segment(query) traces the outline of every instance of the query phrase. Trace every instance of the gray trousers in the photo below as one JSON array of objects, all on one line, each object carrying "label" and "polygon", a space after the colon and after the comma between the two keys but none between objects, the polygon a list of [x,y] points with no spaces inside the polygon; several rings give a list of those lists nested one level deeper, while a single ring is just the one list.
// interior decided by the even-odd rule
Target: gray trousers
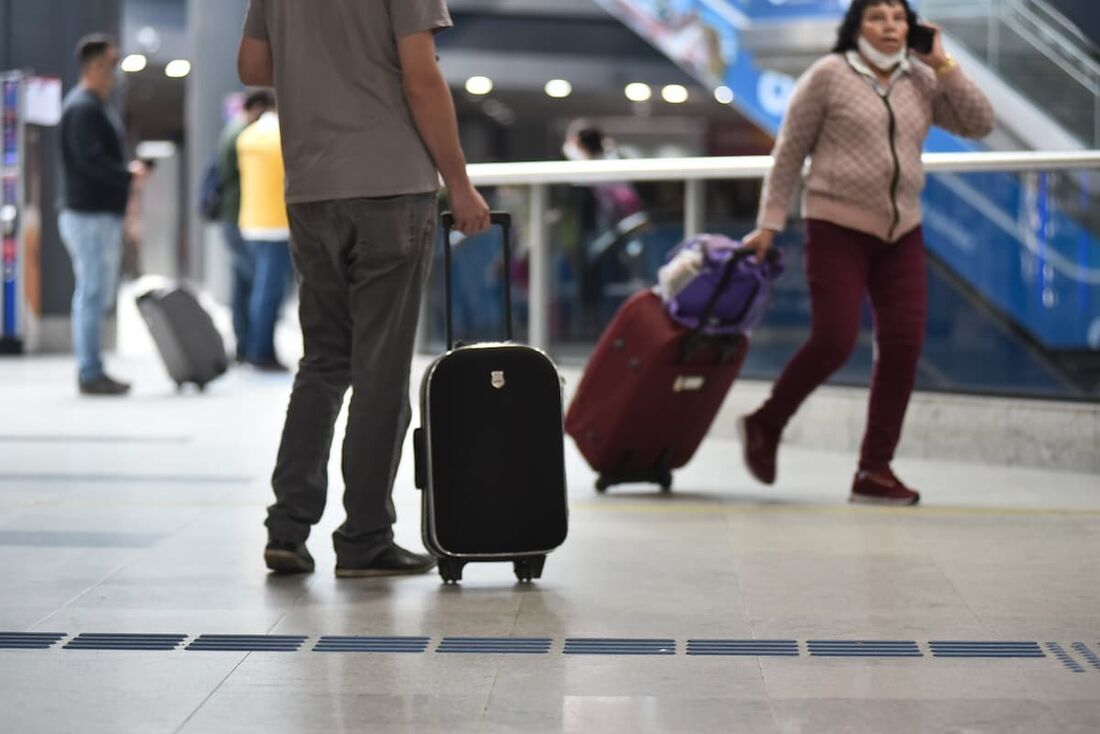
[{"label": "gray trousers", "polygon": [[300,281],[300,317],[305,349],[294,383],[272,483],[276,499],[266,519],[270,539],[304,543],[312,526],[321,519],[326,503],[329,457],[337,418],[349,386],[352,391],[342,456],[346,521],[333,533],[338,565],[366,565],[393,542],[392,525],[396,518],[391,493],[411,415],[409,400],[410,373],[422,291],[430,270],[437,215],[436,194],[428,193],[380,199],[353,199],[289,205],[292,253]]}]

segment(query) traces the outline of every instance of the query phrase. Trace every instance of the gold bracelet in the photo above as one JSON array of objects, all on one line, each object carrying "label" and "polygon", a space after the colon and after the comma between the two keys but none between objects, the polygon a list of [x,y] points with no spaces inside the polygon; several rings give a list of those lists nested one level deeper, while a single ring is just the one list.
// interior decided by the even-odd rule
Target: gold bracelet
[{"label": "gold bracelet", "polygon": [[953,56],[947,55],[946,60],[936,69],[936,73],[939,77],[959,65]]}]

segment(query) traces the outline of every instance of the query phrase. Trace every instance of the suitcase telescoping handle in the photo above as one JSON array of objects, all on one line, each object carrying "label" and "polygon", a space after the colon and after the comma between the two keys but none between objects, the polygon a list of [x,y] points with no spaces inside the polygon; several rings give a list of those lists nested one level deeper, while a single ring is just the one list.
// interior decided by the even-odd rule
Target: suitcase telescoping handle
[{"label": "suitcase telescoping handle", "polygon": [[[502,231],[503,267],[503,317],[505,328],[505,341],[511,341],[513,337],[511,280],[511,215],[506,212],[493,211],[490,216],[490,223],[500,227]],[[445,301],[445,330],[447,351],[451,351],[454,347],[452,279],[452,259],[450,239],[450,233],[454,226],[454,217],[450,211],[442,213],[441,219],[443,234]]]}]

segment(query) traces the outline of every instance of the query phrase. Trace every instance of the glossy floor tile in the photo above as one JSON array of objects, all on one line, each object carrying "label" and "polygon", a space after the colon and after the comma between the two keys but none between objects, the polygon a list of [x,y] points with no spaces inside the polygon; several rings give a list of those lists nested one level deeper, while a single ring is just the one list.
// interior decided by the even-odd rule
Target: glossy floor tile
[{"label": "glossy floor tile", "polygon": [[[442,586],[436,574],[404,579],[336,580],[330,533],[341,521],[338,451],[332,458],[332,502],[309,543],[319,569],[309,577],[271,578],[262,565],[264,510],[290,379],[236,370],[202,394],[177,394],[154,358],[138,353],[115,360],[117,373],[136,380],[135,395],[123,401],[78,399],[67,359],[35,357],[0,362],[0,632],[61,632],[67,637],[47,650],[0,650],[0,730],[24,732],[774,732],[1091,732],[1100,729],[1100,671],[1071,646],[1078,641],[1100,653],[1100,476],[901,459],[896,469],[925,492],[926,505],[910,509],[859,509],[845,503],[853,455],[784,449],[779,483],[760,488],[742,471],[737,443],[715,438],[677,478],[672,496],[634,485],[596,495],[593,474],[569,445],[570,536],[536,584],[518,585],[508,564],[468,566],[461,586]],[[934,658],[930,641],[1058,642],[1085,672],[1074,672],[1057,658]],[[96,651],[65,649],[64,644],[80,633],[184,634],[186,643],[172,651]],[[296,652],[187,650],[185,644],[201,635],[299,635],[307,638]],[[911,641],[920,655],[901,658],[812,656],[809,640]],[[421,651],[382,653],[313,651],[320,636],[429,637]],[[687,655],[691,640],[793,640],[796,656]],[[400,468],[396,493],[398,542],[419,549],[419,498],[408,460]],[[543,652],[438,653],[443,637],[549,638]],[[579,639],[598,654],[574,654]]]}]

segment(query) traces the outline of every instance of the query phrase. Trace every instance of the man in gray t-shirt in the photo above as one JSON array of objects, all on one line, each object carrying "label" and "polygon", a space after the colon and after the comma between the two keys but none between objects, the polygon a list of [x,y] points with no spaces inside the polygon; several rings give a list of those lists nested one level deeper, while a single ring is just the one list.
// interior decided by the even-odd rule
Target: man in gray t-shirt
[{"label": "man in gray t-shirt", "polygon": [[281,128],[293,256],[300,279],[300,313],[305,349],[294,384],[272,483],[277,502],[268,510],[266,564],[277,573],[311,572],[315,565],[304,543],[323,514],[327,492],[327,466],[337,418],[347,389],[353,388],[343,449],[346,520],[334,534],[338,577],[423,573],[435,566],[432,558],[410,552],[393,543],[393,483],[410,420],[409,381],[421,292],[428,275],[435,238],[439,176],[443,178],[458,230],[471,234],[488,228],[489,209],[469,181],[459,140],[453,101],[436,63],[434,34],[452,24],[444,0],[251,0],[238,59],[241,80],[247,85],[275,87],[281,111]]}]

